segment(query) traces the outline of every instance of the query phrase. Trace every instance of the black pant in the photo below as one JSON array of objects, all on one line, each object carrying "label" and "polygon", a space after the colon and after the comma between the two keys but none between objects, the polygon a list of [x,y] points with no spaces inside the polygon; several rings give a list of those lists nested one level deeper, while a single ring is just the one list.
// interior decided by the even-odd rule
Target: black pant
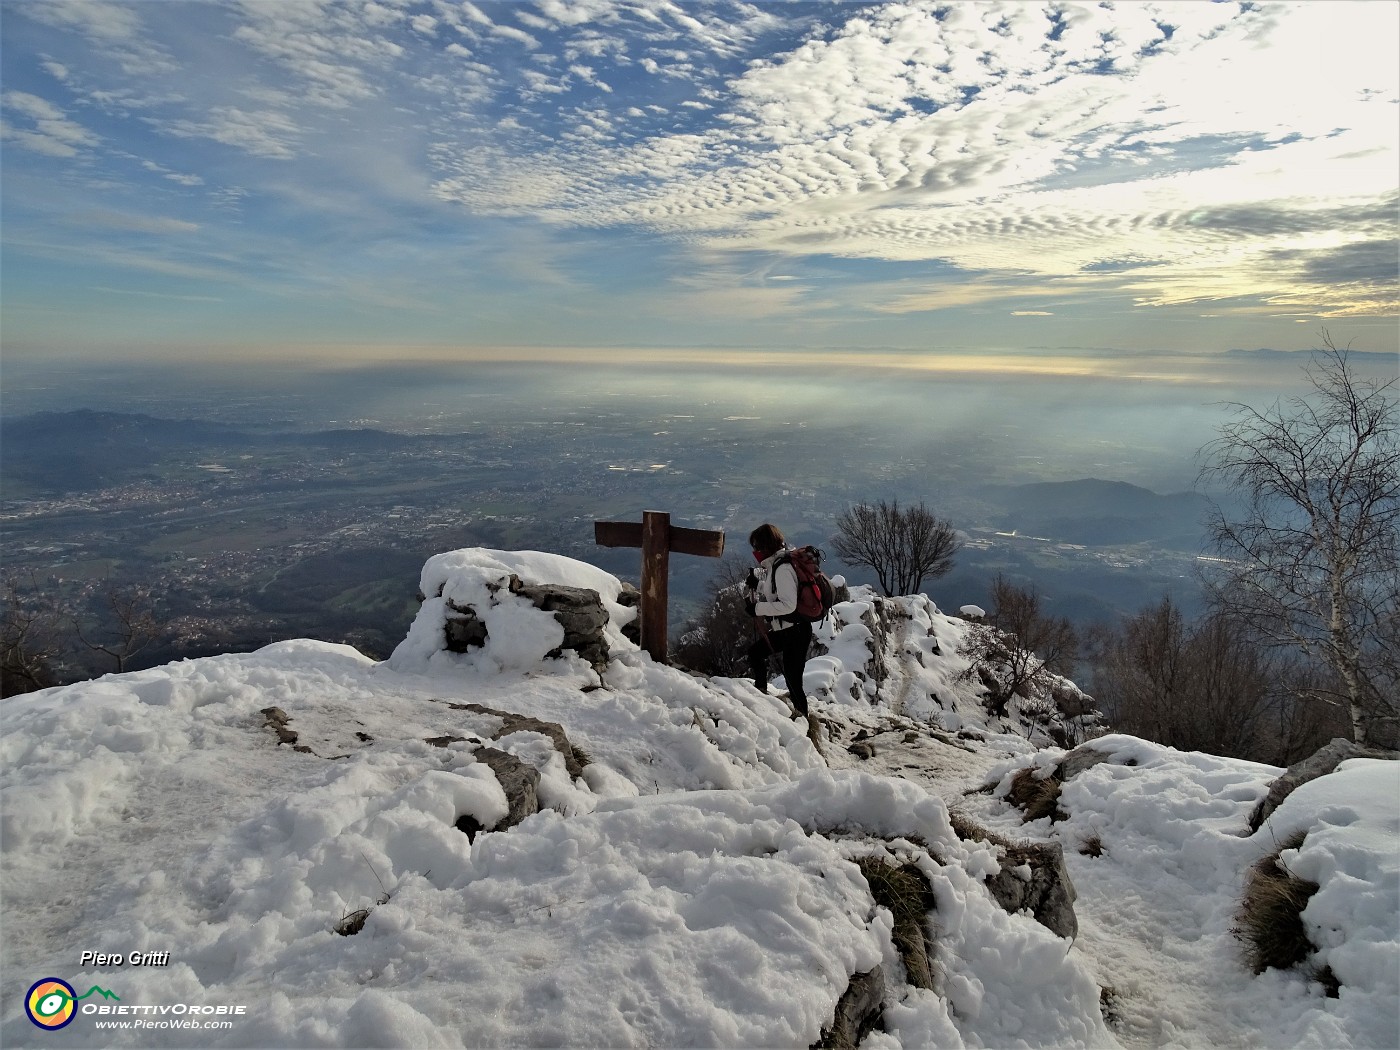
[{"label": "black pant", "polygon": [[802,681],[804,668],[813,634],[812,624],[805,622],[798,622],[792,626],[776,631],[770,630],[766,638],[760,637],[748,650],[750,673],[760,691],[766,691],[769,677],[768,662],[770,655],[777,653],[782,659],[783,673],[789,692],[790,699],[799,715],[808,714],[808,704]]}]

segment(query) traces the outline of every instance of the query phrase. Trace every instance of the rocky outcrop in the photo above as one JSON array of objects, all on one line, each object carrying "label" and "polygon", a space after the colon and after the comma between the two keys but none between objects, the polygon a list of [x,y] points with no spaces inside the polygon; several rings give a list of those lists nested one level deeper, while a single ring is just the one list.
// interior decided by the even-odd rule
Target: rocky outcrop
[{"label": "rocky outcrop", "polygon": [[837,1002],[833,1020],[813,1046],[813,1050],[855,1050],[868,1032],[878,1023],[882,1010],[884,979],[882,969],[877,965],[874,969],[852,976],[846,990]]},{"label": "rocky outcrop", "polygon": [[1099,713],[1095,699],[1085,693],[1074,683],[1067,679],[1061,678],[1052,682],[1050,689],[1050,696],[1058,711],[1067,717],[1076,718]]},{"label": "rocky outcrop", "polygon": [[894,632],[894,626],[898,613],[893,602],[883,598],[874,598],[870,604],[870,608],[862,613],[860,621],[870,632],[870,656],[863,670],[864,679],[874,684],[874,697],[879,697],[884,683],[889,676],[889,671],[886,665],[886,652],[890,635]]},{"label": "rocky outcrop", "polygon": [[[617,604],[623,608],[640,610],[641,598],[640,590],[626,581],[621,581],[621,589],[616,599]],[[621,633],[629,641],[640,646],[640,616],[638,615],[621,627]]]},{"label": "rocky outcrop", "polygon": [[[447,701],[440,701],[450,708],[495,717],[501,719],[501,725],[490,737],[496,741],[517,732],[537,732],[549,738],[563,759],[570,777],[579,777],[589,760],[586,753],[573,745],[560,724],[473,703],[464,704]],[[445,746],[441,741],[450,741],[462,738],[448,737],[429,739],[429,743]]]},{"label": "rocky outcrop", "polygon": [[1058,843],[1015,843],[1005,846],[999,873],[988,879],[986,884],[990,893],[1007,912],[1013,914],[1026,910],[1040,923],[1058,936],[1074,939],[1078,931],[1077,919],[1073,905],[1077,895],[1064,862],[1063,847]]},{"label": "rocky outcrop", "polygon": [[539,810],[538,791],[540,776],[538,770],[507,752],[483,746],[475,754],[476,760],[491,768],[504,792],[508,803],[507,815],[490,828],[485,828],[469,813],[458,817],[455,825],[473,840],[480,831],[505,831]]},{"label": "rocky outcrop", "polygon": [[1073,938],[1077,936],[1077,918],[1073,906],[1077,894],[1064,863],[1063,847],[1059,844],[1039,844],[1028,842],[1014,842],[975,823],[962,813],[950,813],[950,823],[960,839],[990,843],[997,849],[1000,871],[985,882],[990,894],[1008,913],[1015,914],[1025,909],[1039,922],[1059,936]]},{"label": "rocky outcrop", "polygon": [[[507,582],[509,592],[527,599],[538,608],[551,614],[563,630],[564,636],[559,646],[546,655],[552,658],[561,655],[564,649],[572,650],[599,670],[606,665],[610,653],[603,630],[608,622],[608,615],[598,593],[590,589],[559,584],[526,584],[517,575],[511,574]],[[446,624],[446,647],[449,651],[463,653],[485,645],[488,635],[487,625],[471,606],[461,607],[449,600]]]},{"label": "rocky outcrop", "polygon": [[1400,753],[1364,747],[1342,738],[1336,738],[1309,757],[1289,767],[1285,773],[1274,781],[1265,797],[1257,804],[1250,817],[1249,824],[1251,832],[1256,832],[1292,791],[1303,784],[1332,772],[1344,761],[1355,758],[1387,759],[1394,760],[1400,757]]}]

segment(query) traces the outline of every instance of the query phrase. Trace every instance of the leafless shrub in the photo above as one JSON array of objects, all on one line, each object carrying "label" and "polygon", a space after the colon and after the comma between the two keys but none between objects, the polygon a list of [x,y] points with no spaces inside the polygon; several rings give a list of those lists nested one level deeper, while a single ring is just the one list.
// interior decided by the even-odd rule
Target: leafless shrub
[{"label": "leafless shrub", "polygon": [[1185,750],[1202,750],[1219,755],[1286,764],[1308,755],[1332,736],[1336,725],[1321,717],[1326,711],[1299,699],[1308,691],[1308,668],[1260,642],[1248,623],[1221,609],[1189,624],[1168,596],[1157,603],[1126,619],[1118,628],[1101,630],[1096,641],[1094,688],[1110,723],[1118,730]]},{"label": "leafless shrub", "polygon": [[1034,586],[1019,587],[998,573],[992,584],[993,610],[987,627],[971,634],[963,652],[972,662],[963,675],[966,679],[976,676],[988,690],[987,703],[990,714],[1004,718],[1013,696],[1029,701],[1022,712],[1031,716],[1053,716],[1053,701],[1047,698],[1056,677],[1071,674],[1078,649],[1078,638],[1067,618],[1048,615],[1042,609],[1041,597]]},{"label": "leafless shrub", "polygon": [[6,578],[0,600],[0,696],[9,696],[49,687],[59,683],[53,665],[60,651],[58,619],[52,608],[52,597],[32,574],[27,578],[11,575]]},{"label": "leafless shrub", "polygon": [[148,588],[133,584],[125,585],[107,584],[94,604],[95,610],[88,618],[73,617],[71,622],[76,636],[92,652],[106,655],[114,661],[114,670],[119,673],[127,670],[131,661],[159,638],[161,629],[152,594]]},{"label": "leafless shrub", "polygon": [[709,582],[708,603],[703,612],[683,626],[679,637],[671,646],[672,659],[679,665],[704,674],[731,677],[748,674],[747,651],[755,638],[752,618],[745,609],[741,586],[749,568],[740,558],[724,558]]},{"label": "leafless shrub", "polygon": [[866,567],[875,571],[881,590],[886,596],[909,595],[919,592],[925,579],[936,579],[950,571],[955,556],[962,544],[951,524],[935,516],[922,502],[910,508],[901,508],[897,500],[891,503],[882,500],[877,504],[860,503],[845,510],[837,519],[837,533],[832,542],[834,552],[846,565]]}]

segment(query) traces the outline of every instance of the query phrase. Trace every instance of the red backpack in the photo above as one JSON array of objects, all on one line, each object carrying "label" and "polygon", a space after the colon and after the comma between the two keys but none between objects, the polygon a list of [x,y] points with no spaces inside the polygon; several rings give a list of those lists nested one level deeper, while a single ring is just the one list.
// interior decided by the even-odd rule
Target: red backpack
[{"label": "red backpack", "polygon": [[826,574],[820,570],[820,563],[825,554],[819,549],[809,545],[783,552],[774,562],[774,571],[785,561],[792,565],[796,574],[798,586],[797,607],[791,618],[817,623],[825,620],[835,602],[834,588]]}]

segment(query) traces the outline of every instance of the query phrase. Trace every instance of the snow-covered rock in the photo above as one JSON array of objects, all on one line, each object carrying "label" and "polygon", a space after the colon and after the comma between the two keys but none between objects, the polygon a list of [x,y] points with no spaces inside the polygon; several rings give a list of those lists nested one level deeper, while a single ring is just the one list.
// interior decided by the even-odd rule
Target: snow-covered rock
[{"label": "snow-covered rock", "polygon": [[[1382,903],[1394,892],[1393,833],[1378,793],[1394,786],[1379,772],[1348,778],[1352,764],[1299,790],[1269,824],[1308,822],[1304,792],[1332,788],[1296,862],[1330,889],[1317,910],[1343,999],[1323,999],[1300,974],[1251,975],[1226,948],[1241,870],[1260,854],[1243,821],[1277,770],[1113,737],[1095,741],[1104,757],[1062,785],[1065,820],[1022,825],[1002,784],[1027,764],[1053,772],[1065,752],[1035,747],[1015,719],[994,723],[958,669],[962,622],[944,616],[925,598],[850,601],[829,626],[809,676],[821,752],[784,703],[741,680],[705,678],[656,664],[627,639],[620,581],[587,565],[531,552],[461,551],[430,560],[422,576],[423,610],[393,659],[377,664],[346,647],[304,640],[101,679],[4,700],[0,784],[5,952],[0,1040],[6,1045],[151,1046],[812,1045],[837,1022],[838,1002],[878,997],[881,1015],[862,1047],[1204,1045],[1378,1045],[1395,1031],[1383,991],[1395,943]],[[1006,847],[954,831],[968,819],[1062,853],[1078,893],[1078,938],[1059,937],[1028,911],[1007,912],[988,883],[1021,875]],[[510,578],[594,590],[607,613],[608,661],[600,668],[559,648],[552,617],[511,591]],[[911,984],[891,915],[864,877],[872,860],[920,873],[933,903],[924,927],[932,989]],[[57,1038],[29,1018],[25,990],[48,976],[69,983],[74,1018]],[[479,610],[497,641],[465,655],[445,647],[450,604]],[[522,807],[503,785],[505,770],[525,771],[535,802]],[[844,747],[861,733],[873,749],[863,760]],[[1375,883],[1348,906],[1348,879]],[[1095,859],[1078,851],[1090,834],[1104,845]]]}]

